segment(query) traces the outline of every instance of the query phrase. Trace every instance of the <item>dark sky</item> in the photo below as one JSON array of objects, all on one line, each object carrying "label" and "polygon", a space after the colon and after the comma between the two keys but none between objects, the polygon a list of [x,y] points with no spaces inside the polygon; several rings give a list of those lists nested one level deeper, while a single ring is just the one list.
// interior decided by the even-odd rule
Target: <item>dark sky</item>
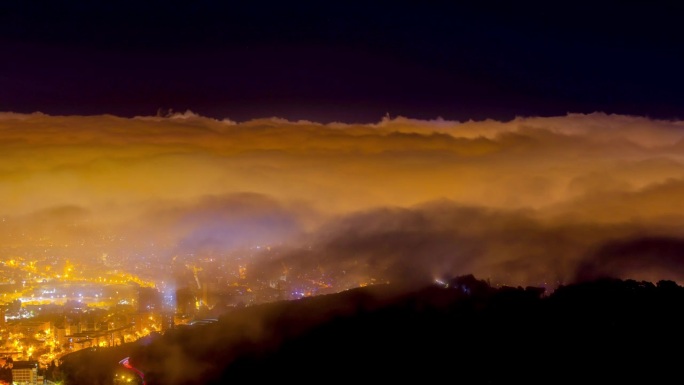
[{"label": "dark sky", "polygon": [[15,0],[0,2],[0,111],[31,112],[65,115],[115,114],[120,116],[153,115],[161,108],[241,121],[270,116],[321,121],[376,122],[386,113],[421,119],[443,118],[456,120],[563,115],[568,112],[605,112],[668,119],[684,119],[684,34],[681,29],[684,7],[647,2],[550,2],[545,6],[521,6],[519,1],[502,5],[482,1],[467,5],[443,1],[387,2],[273,2],[251,1],[236,5],[228,1],[27,1]]}]

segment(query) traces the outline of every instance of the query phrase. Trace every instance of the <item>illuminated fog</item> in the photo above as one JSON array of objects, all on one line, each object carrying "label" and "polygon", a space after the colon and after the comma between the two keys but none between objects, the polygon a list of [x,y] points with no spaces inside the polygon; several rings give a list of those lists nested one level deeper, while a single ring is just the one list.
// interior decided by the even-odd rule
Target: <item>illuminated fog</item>
[{"label": "illuminated fog", "polygon": [[[305,269],[336,264],[352,273],[363,272],[389,280],[412,280],[467,273],[510,285],[555,284],[598,274],[653,280],[664,278],[684,281],[684,272],[673,268],[684,253],[684,165],[684,122],[601,114],[520,118],[510,121],[420,121],[400,117],[381,119],[375,124],[292,122],[274,118],[239,122],[204,118],[189,112],[166,117],[63,116],[0,114],[0,228],[6,254],[57,253],[68,259],[151,253],[167,258],[186,253],[229,255],[232,249],[260,246],[279,247],[279,261]],[[35,250],[37,239],[52,245],[50,250]],[[266,272],[272,260],[262,264]]]}]

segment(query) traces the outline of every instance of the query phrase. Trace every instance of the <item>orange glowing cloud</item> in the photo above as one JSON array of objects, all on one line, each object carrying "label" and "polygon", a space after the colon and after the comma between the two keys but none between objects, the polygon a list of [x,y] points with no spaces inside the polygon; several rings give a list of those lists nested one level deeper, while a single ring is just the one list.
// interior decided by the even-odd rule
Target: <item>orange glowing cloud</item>
[{"label": "orange glowing cloud", "polygon": [[[682,223],[684,183],[684,122],[595,113],[543,118],[519,118],[506,122],[385,119],[376,124],[293,122],[274,118],[239,122],[205,118],[189,112],[168,117],[63,116],[0,114],[0,149],[4,157],[0,169],[0,216],[20,230],[72,239],[124,233],[129,237],[151,239],[169,250],[202,246],[203,239],[220,248],[227,248],[240,223],[248,223],[250,243],[262,236],[270,242],[291,242],[293,251],[286,258],[297,258],[297,241],[311,244],[342,262],[345,252],[363,255],[396,272],[405,270],[399,267],[421,265],[413,260],[428,252],[442,256],[428,262],[424,272],[469,270],[522,282],[544,279],[545,274],[569,280],[580,260],[609,239],[634,236],[636,228],[671,237],[682,236],[672,225]],[[382,210],[406,210],[423,219],[417,222],[385,215],[376,226],[391,227],[396,222],[414,229],[415,242],[404,246],[418,256],[399,256],[395,263],[384,260],[365,238],[378,236],[378,227],[366,228]],[[562,250],[548,258],[548,239],[561,239]],[[359,232],[356,243],[349,241],[344,221],[351,221]],[[474,208],[472,216],[464,214],[463,208]]]}]

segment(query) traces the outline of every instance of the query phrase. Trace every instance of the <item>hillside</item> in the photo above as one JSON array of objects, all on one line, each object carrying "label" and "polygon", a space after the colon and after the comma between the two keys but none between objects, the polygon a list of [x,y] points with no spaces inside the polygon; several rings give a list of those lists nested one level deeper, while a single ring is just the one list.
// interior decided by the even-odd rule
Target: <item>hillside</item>
[{"label": "hillside", "polygon": [[[222,384],[240,381],[294,381],[300,383],[318,383],[328,381],[448,381],[460,383],[506,383],[514,381],[528,383],[604,382],[611,383],[645,375],[651,381],[674,375],[678,366],[676,350],[683,340],[681,307],[684,303],[684,289],[671,281],[650,282],[613,279],[603,279],[560,287],[549,294],[538,288],[492,287],[470,275],[450,280],[448,287],[431,286],[408,293],[394,290],[389,286],[367,287],[336,294],[238,309],[224,315],[214,324],[178,328],[132,349],[131,362],[144,371],[147,385],[202,384]],[[82,378],[71,377],[74,383],[101,383],[81,371]]]}]

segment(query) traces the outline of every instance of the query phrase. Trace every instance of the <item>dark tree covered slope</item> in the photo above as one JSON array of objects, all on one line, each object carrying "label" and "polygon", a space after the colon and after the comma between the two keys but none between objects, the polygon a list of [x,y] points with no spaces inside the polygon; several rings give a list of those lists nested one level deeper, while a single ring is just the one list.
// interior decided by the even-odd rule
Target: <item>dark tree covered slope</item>
[{"label": "dark tree covered slope", "polygon": [[430,286],[409,293],[393,290],[390,286],[367,287],[336,294],[238,309],[222,316],[216,324],[177,328],[134,350],[130,360],[146,373],[147,385],[219,384],[249,381],[293,381],[298,383],[390,381],[448,381],[454,383],[614,383],[643,377],[651,382],[679,376],[680,348],[684,339],[683,321],[684,289],[671,281],[661,281],[656,284],[631,280],[603,279],[559,287],[549,294],[538,288],[494,288],[472,276],[463,276],[451,280],[448,287]]}]

